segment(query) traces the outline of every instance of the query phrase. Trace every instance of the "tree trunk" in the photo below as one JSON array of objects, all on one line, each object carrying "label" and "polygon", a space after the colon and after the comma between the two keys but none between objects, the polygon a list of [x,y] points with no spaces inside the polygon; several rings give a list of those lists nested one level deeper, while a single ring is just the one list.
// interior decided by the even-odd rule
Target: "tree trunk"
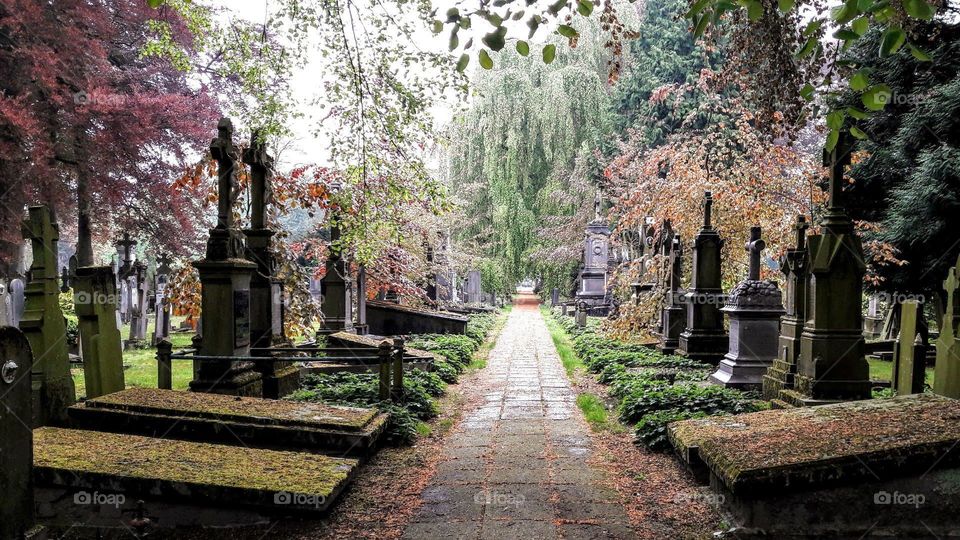
[{"label": "tree trunk", "polygon": [[77,240],[77,267],[84,267],[95,265],[92,243],[91,221],[90,214],[92,202],[90,191],[88,171],[85,170],[86,154],[81,142],[78,139],[75,143],[75,154],[78,165],[76,169],[77,187],[77,207],[78,217]]}]

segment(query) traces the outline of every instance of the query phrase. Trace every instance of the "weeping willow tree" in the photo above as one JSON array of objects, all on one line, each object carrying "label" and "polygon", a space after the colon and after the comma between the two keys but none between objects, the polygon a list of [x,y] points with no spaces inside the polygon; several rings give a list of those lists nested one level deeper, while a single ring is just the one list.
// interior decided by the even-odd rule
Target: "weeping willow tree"
[{"label": "weeping willow tree", "polygon": [[603,46],[607,37],[594,20],[584,19],[580,22],[575,47],[558,46],[555,60],[547,65],[534,50],[525,58],[508,45],[494,60],[494,69],[477,72],[474,82],[477,93],[468,110],[456,117],[451,128],[447,166],[453,195],[459,198],[461,219],[454,225],[458,240],[501,270],[507,284],[528,277],[538,277],[547,286],[560,285],[576,262],[587,208],[591,214],[599,168],[596,162],[596,150],[613,128],[609,72],[610,51]]}]

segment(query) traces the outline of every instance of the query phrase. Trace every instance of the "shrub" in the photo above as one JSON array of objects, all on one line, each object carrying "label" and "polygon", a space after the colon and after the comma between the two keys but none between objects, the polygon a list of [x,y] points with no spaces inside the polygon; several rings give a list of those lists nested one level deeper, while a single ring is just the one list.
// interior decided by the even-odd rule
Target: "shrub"
[{"label": "shrub", "polygon": [[742,392],[717,386],[699,386],[688,382],[674,385],[659,387],[639,387],[624,396],[620,406],[620,417],[625,422],[638,422],[646,415],[653,412],[675,409],[690,412],[703,412],[707,414],[729,413],[736,414],[759,410],[750,397]]},{"label": "shrub", "polygon": [[483,343],[487,336],[493,328],[496,322],[496,315],[488,313],[472,314],[466,326],[466,335],[475,342],[478,346]]},{"label": "shrub", "polygon": [[445,359],[441,358],[436,358],[433,363],[433,373],[437,374],[444,383],[455,384],[458,380],[458,374],[459,372],[453,364]]},{"label": "shrub", "polygon": [[439,354],[447,358],[456,368],[460,373],[470,363],[473,353],[478,349],[478,344],[465,335],[445,334],[423,334],[412,336],[407,346]]},{"label": "shrub", "polygon": [[668,424],[676,421],[697,418],[702,418],[708,415],[703,412],[696,412],[674,409],[670,409],[651,413],[642,417],[636,426],[636,437],[635,442],[643,444],[653,450],[665,450],[669,448],[669,441],[667,436]]}]

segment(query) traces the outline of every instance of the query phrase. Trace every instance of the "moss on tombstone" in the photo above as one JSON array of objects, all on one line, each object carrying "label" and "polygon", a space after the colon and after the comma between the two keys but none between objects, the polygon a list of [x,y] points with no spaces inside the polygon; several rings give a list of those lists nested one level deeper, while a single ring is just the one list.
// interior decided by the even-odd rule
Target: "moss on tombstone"
[{"label": "moss on tombstone", "polygon": [[45,427],[34,430],[34,466],[42,474],[46,470],[72,473],[60,477],[75,478],[86,475],[155,480],[169,483],[204,486],[218,486],[268,492],[286,492],[330,496],[346,482],[357,461],[301,452],[267,450],[89,431]]}]

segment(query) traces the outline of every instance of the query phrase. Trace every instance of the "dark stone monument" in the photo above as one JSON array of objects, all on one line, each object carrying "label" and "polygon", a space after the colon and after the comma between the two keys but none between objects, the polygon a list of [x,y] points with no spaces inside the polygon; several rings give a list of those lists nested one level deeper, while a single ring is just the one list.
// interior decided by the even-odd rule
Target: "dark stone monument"
[{"label": "dark stone monument", "polygon": [[800,337],[803,330],[806,312],[808,271],[808,255],[806,247],[806,231],[809,226],[803,215],[798,215],[794,228],[796,236],[795,247],[788,249],[779,264],[785,278],[786,306],[785,314],[781,317],[778,347],[778,355],[763,380],[763,399],[774,401],[774,405],[785,403],[780,398],[780,391],[794,388],[800,349]]},{"label": "dark stone monument", "polygon": [[551,288],[551,307],[556,307],[560,302],[560,293],[559,288]]},{"label": "dark stone monument", "polygon": [[[274,159],[268,153],[258,134],[254,132],[251,137],[250,145],[244,152],[242,161],[250,167],[251,217],[251,227],[243,231],[247,239],[246,258],[257,265],[250,282],[250,319],[251,347],[257,356],[263,355],[266,348],[285,342],[283,330],[283,296],[281,283],[275,276],[276,262],[271,251],[271,239],[274,233],[266,225],[267,204],[271,196],[270,180]],[[290,362],[275,362],[265,361],[256,363],[256,370],[261,374],[264,397],[275,399],[288,395],[300,387],[299,369]]]},{"label": "dark stone monument", "polygon": [[751,227],[751,239],[744,245],[749,253],[750,263],[747,279],[737,284],[728,297],[723,312],[727,313],[730,321],[729,350],[720,363],[718,370],[709,377],[712,383],[743,390],[759,390],[762,386],[763,377],[777,356],[780,317],[784,312],[780,290],[774,281],[760,279],[760,257],[766,243],[761,239],[761,227]]},{"label": "dark stone monument", "polygon": [[148,319],[148,312],[149,284],[147,278],[147,266],[137,260],[133,265],[131,273],[131,281],[130,326],[129,337],[127,343],[128,348],[135,347],[146,339]]},{"label": "dark stone monument", "polygon": [[165,253],[160,255],[157,259],[155,294],[155,329],[152,341],[154,345],[161,339],[168,339],[171,331],[171,308],[169,300],[166,296],[166,289],[169,280],[171,257]]},{"label": "dark stone monument", "polygon": [[426,310],[385,301],[369,301],[366,306],[370,333],[380,336],[439,333],[440,334],[464,334],[466,330],[466,325],[469,320],[466,316],[442,311]]},{"label": "dark stone monument", "polygon": [[957,289],[960,284],[958,277],[957,270],[960,266],[959,256],[956,265],[951,267],[943,284],[947,297],[944,314],[936,344],[936,361],[933,391],[938,394],[955,399],[960,399],[960,336],[960,330],[956,327],[960,321],[960,300],[957,296]]},{"label": "dark stone monument", "polygon": [[822,404],[846,400],[868,399],[872,396],[868,365],[864,352],[863,322],[860,300],[862,296],[862,278],[866,268],[861,243],[841,203],[844,170],[849,161],[850,142],[848,136],[843,136],[827,160],[830,167],[830,202],[822,223],[822,233],[809,236],[810,277],[808,287],[807,319],[801,336],[800,353],[795,391],[786,391],[782,394],[790,398],[790,403],[797,406]]},{"label": "dark stone monument", "polygon": [[[232,142],[233,126],[229,119],[223,117],[218,124],[218,137],[211,142],[210,153],[218,164],[218,221],[215,228],[211,229],[204,259],[193,263],[198,271],[202,287],[201,298],[202,306],[200,356],[249,357],[251,340],[250,319],[250,288],[251,274],[257,269],[257,265],[247,260],[242,234],[233,224],[233,203],[240,194],[236,174],[237,151]],[[249,396],[261,396],[263,392],[262,379],[252,361],[232,360],[194,361],[194,376],[189,388],[194,391]]]},{"label": "dark stone monument", "polygon": [[365,266],[360,265],[358,269],[356,294],[357,298],[357,307],[356,322],[354,330],[358,335],[366,335],[369,331],[369,326],[367,322],[367,296],[368,292],[367,287]]},{"label": "dark stone monument", "polygon": [[864,319],[864,334],[866,339],[876,339],[880,337],[884,319],[879,312],[879,300],[877,294],[871,294],[868,300],[868,306],[867,313]]},{"label": "dark stone monument", "polygon": [[658,348],[663,354],[671,354],[678,348],[680,335],[683,329],[687,315],[687,306],[684,300],[684,293],[682,289],[682,255],[683,251],[681,239],[679,234],[675,234],[669,244],[669,265],[670,271],[668,281],[668,287],[665,293],[664,305],[661,316],[661,333]]},{"label": "dark stone monument", "polygon": [[122,239],[117,242],[116,246],[118,257],[118,268],[117,272],[119,300],[118,305],[118,311],[120,315],[121,322],[124,324],[130,323],[131,319],[134,302],[135,278],[134,257],[133,248],[137,245],[136,241],[131,239],[128,233],[124,233]]},{"label": "dark stone monument", "polygon": [[20,327],[34,352],[31,371],[32,381],[32,406],[34,426],[67,423],[66,409],[76,401],[74,384],[71,376],[65,336],[66,330],[64,318],[59,303],[59,291],[57,261],[59,230],[54,217],[47,206],[34,206],[29,208],[29,218],[22,223],[23,238],[31,240],[33,255],[29,284],[25,288],[25,298],[23,315],[20,321]]},{"label": "dark stone monument", "polygon": [[3,326],[0,330],[0,403],[0,468],[0,488],[3,494],[3,503],[0,507],[0,539],[22,539],[33,527],[34,522],[33,461],[33,439],[30,425],[32,416],[31,403],[30,367],[33,361],[30,344],[22,332],[13,327]]},{"label": "dark stone monument", "polygon": [[[322,307],[323,321],[320,332],[327,334],[343,331],[353,331],[352,299],[351,295],[352,289],[350,285],[351,278],[348,265],[340,253],[331,250],[326,262],[326,272],[322,280],[323,294]],[[331,246],[336,246],[340,236],[340,229],[334,225],[331,229]]]},{"label": "dark stone monument", "polygon": [[723,302],[723,295],[721,279],[721,252],[724,242],[711,224],[713,197],[708,190],[704,196],[704,224],[695,237],[693,249],[693,270],[690,289],[687,294],[687,318],[686,327],[679,337],[678,352],[690,358],[713,364],[717,364],[728,351],[728,336],[724,330],[723,317],[720,306]]},{"label": "dark stone monument", "polygon": [[599,191],[595,200],[595,216],[585,229],[582,267],[579,272],[577,280],[579,285],[575,295],[575,302],[584,302],[590,310],[606,305],[607,292],[606,288],[609,257],[609,239],[611,232],[609,227],[600,215],[601,207]]},{"label": "dark stone monument", "polygon": [[482,289],[481,274],[479,270],[472,270],[467,273],[465,290],[466,294],[466,303],[471,304],[478,304],[482,302]]}]

